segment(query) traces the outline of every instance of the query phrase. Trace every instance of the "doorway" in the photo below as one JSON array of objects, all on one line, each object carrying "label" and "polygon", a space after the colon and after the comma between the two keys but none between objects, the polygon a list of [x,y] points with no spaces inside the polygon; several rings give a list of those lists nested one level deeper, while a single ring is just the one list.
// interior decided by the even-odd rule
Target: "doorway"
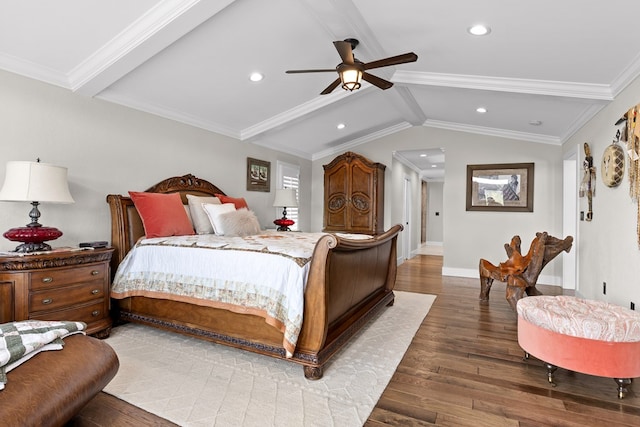
[{"label": "doorway", "polygon": [[411,239],[412,235],[411,220],[412,199],[411,194],[411,181],[409,177],[405,175],[404,180],[404,188],[403,221],[404,230],[402,236],[402,257],[405,261],[411,258]]}]

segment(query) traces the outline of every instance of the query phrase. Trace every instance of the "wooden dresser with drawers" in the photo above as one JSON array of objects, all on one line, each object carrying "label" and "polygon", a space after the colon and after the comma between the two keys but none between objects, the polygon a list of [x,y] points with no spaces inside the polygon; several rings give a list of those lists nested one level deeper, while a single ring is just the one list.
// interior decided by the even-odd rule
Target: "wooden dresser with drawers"
[{"label": "wooden dresser with drawers", "polygon": [[35,254],[11,255],[0,256],[0,323],[29,319],[82,321],[87,323],[87,333],[103,339],[109,335],[112,323],[109,313],[110,270],[109,266],[113,250],[112,248],[84,250],[57,250]]}]

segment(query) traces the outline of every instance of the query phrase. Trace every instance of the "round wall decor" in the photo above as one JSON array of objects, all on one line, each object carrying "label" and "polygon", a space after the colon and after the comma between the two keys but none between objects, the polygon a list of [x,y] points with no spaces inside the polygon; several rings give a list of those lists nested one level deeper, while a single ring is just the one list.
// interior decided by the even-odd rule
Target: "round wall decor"
[{"label": "round wall decor", "polygon": [[606,186],[611,187],[617,187],[622,181],[624,175],[625,159],[624,151],[621,146],[614,142],[606,148],[603,154],[601,168],[603,181]]}]

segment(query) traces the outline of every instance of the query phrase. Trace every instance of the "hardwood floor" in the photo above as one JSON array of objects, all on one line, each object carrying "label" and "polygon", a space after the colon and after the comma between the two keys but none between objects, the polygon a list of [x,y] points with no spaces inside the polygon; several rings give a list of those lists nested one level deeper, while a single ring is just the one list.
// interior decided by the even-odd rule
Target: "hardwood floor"
[{"label": "hardwood floor", "polygon": [[[489,303],[482,303],[478,300],[479,280],[441,276],[442,258],[438,256],[418,256],[398,267],[396,290],[435,294],[437,298],[365,426],[492,426],[640,426],[640,399],[631,386],[630,393],[622,400],[617,399],[615,382],[611,379],[594,377],[558,369],[556,376],[557,387],[551,387],[546,380],[546,370],[539,361],[533,358],[523,362],[523,353],[517,343],[516,317],[506,301],[504,283],[494,283]],[[143,411],[102,392],[67,426],[174,426],[174,424]],[[539,289],[546,294],[560,293],[562,289],[544,286]]]},{"label": "hardwood floor", "polygon": [[[523,362],[523,353],[517,343],[516,315],[505,300],[505,284],[494,282],[489,303],[479,302],[479,279],[465,279],[440,276],[442,257],[420,256],[399,266],[396,289],[439,295],[365,426],[373,427],[383,425],[421,426],[430,425],[453,426],[640,426],[640,389],[634,394],[632,386],[629,394],[622,400],[617,399],[614,380],[558,370],[556,376],[557,387],[553,387],[546,381],[546,370],[539,361],[533,358]],[[561,293],[561,288],[538,286],[547,295]]]}]

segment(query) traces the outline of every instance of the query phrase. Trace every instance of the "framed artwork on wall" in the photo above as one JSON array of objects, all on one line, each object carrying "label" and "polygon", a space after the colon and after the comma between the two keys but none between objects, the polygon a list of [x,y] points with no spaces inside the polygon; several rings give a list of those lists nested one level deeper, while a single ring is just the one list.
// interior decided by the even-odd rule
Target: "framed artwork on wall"
[{"label": "framed artwork on wall", "polygon": [[495,164],[467,165],[466,204],[466,211],[494,211],[517,212],[533,212],[534,163],[513,163],[511,164]]},{"label": "framed artwork on wall", "polygon": [[271,176],[270,169],[270,162],[251,158],[247,158],[247,191],[255,191],[270,192],[270,180]]}]

